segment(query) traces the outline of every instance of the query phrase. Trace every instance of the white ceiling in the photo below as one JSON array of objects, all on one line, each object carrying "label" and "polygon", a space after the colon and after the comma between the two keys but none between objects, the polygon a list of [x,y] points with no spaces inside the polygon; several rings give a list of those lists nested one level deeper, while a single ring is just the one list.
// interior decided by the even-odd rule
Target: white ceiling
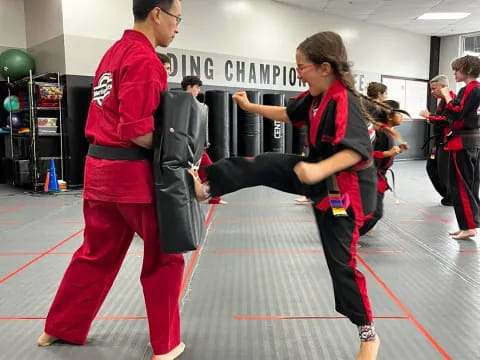
[{"label": "white ceiling", "polygon": [[[386,26],[416,33],[434,36],[442,36],[475,32],[480,31],[480,0],[272,0],[294,6],[317,10],[324,14],[332,14],[368,23]],[[470,12],[471,15],[461,20],[417,20],[415,19],[426,12]]]}]

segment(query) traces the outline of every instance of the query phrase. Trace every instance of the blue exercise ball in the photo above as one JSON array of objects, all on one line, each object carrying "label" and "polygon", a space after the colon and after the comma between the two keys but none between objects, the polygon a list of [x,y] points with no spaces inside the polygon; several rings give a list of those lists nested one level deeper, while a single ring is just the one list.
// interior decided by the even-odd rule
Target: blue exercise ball
[{"label": "blue exercise ball", "polygon": [[7,126],[12,128],[13,130],[17,130],[23,127],[25,127],[24,124],[23,118],[21,114],[22,113],[11,113],[7,118]]},{"label": "blue exercise ball", "polygon": [[4,108],[7,112],[15,112],[19,110],[20,108],[20,102],[18,97],[14,95],[10,95],[12,96],[7,96],[4,100],[3,104]]},{"label": "blue exercise ball", "polygon": [[5,79],[9,78],[11,80],[17,80],[27,76],[30,74],[30,70],[35,71],[35,63],[33,58],[28,54],[24,51],[17,49],[9,49],[0,54],[0,73]]}]

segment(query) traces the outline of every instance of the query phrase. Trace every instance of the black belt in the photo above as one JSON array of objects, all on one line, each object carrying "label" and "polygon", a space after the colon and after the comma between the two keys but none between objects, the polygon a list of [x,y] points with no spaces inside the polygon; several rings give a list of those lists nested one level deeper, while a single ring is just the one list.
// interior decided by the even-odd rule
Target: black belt
[{"label": "black belt", "polygon": [[90,144],[87,155],[92,157],[109,160],[126,160],[130,161],[139,160],[153,160],[153,154],[152,150],[147,149],[139,147],[124,148],[116,147],[112,147],[93,144]]}]

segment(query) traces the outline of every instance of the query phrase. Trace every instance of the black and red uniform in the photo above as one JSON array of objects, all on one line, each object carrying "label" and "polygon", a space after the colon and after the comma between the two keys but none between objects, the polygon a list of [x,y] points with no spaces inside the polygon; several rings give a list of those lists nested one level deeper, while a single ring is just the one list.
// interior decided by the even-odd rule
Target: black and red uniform
[{"label": "black and red uniform", "polygon": [[[143,289],[150,332],[150,340],[154,354],[166,354],[180,344],[180,321],[178,301],[184,266],[183,255],[162,253],[160,244],[154,199],[154,186],[151,162],[147,160],[110,160],[87,156],[85,168],[84,197],[84,217],[85,221],[84,242],[74,254],[61,283],[46,320],[45,333],[76,344],[85,344],[90,327],[115,279],[135,233],[144,240],[144,260],[140,278]],[[140,32],[127,30],[121,39],[108,50],[101,61],[95,76],[93,94],[86,126],[86,135],[89,143],[114,148],[133,148],[132,139],[148,134],[154,130],[153,113],[159,104],[160,94],[167,86],[167,74],[148,39]]]},{"label": "black and red uniform", "polygon": [[373,228],[376,224],[383,216],[384,208],[383,204],[385,192],[390,189],[386,175],[388,169],[392,166],[394,158],[393,156],[388,157],[384,157],[383,152],[390,150],[395,144],[395,140],[391,134],[381,128],[376,134],[374,145],[373,157],[374,157],[378,183],[377,184],[377,198],[375,211],[369,216],[367,216],[363,225],[360,229],[360,235],[364,234]]},{"label": "black and red uniform", "polygon": [[[365,276],[357,269],[356,256],[356,246],[365,215],[375,210],[376,175],[370,156],[372,148],[365,120],[360,108],[358,98],[337,79],[326,93],[319,97],[313,97],[307,91],[290,101],[286,110],[289,118],[295,126],[309,125],[309,153],[308,158],[292,154],[269,153],[260,155],[251,160],[243,158],[230,158],[221,160],[206,168],[207,175],[212,196],[217,196],[247,187],[262,185],[268,186],[291,193],[305,195],[314,202],[314,212],[320,234],[323,247],[333,284],[337,311],[348,317],[357,326],[372,324],[372,314],[368,297]],[[353,150],[362,157],[361,162],[352,168],[342,171],[328,179],[312,186],[301,184],[293,170],[298,161],[318,162],[346,149]],[[329,195],[332,183],[336,183],[347,216],[335,216],[330,206]]]},{"label": "black and red uniform", "polygon": [[480,207],[479,190],[480,178],[479,174],[480,156],[480,126],[477,111],[480,104],[480,82],[472,81],[459,91],[456,98],[448,103],[445,108],[445,114],[451,123],[450,132],[444,139],[445,148],[450,154],[449,181],[451,196],[460,230],[474,229],[480,226]]},{"label": "black and red uniform", "polygon": [[[448,174],[449,162],[449,154],[445,151],[443,142],[445,134],[449,132],[449,124],[446,115],[446,102],[443,96],[438,104],[435,115],[430,115],[428,119],[432,125],[432,136],[434,141],[426,166],[427,173],[435,189],[448,204],[450,202]],[[450,95],[454,100],[455,94],[450,90]]]}]

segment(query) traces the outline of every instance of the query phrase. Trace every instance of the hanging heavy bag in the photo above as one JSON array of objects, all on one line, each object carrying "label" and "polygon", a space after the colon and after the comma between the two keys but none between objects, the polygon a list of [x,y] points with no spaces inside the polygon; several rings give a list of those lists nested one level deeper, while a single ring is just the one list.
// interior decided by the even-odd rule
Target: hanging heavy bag
[{"label": "hanging heavy bag", "polygon": [[154,172],[157,214],[162,251],[166,253],[182,253],[194,250],[198,247],[204,235],[204,215],[195,195],[193,177],[188,173],[189,169],[198,169],[206,140],[207,108],[196,100],[190,93],[175,91],[161,92],[160,105],[155,114],[154,151],[154,159],[153,164]]},{"label": "hanging heavy bag", "polygon": [[[260,154],[262,150],[263,136],[260,115],[248,112],[238,107],[237,113],[238,137],[238,156],[255,156]],[[260,92],[252,90],[246,92],[249,101],[256,104],[260,104]]]},{"label": "hanging heavy bag", "polygon": [[209,131],[208,136],[210,145],[206,152],[214,162],[230,156],[230,135],[229,124],[230,120],[229,113],[229,98],[227,92],[215,90],[216,91],[207,91],[205,97],[205,103],[208,107],[209,111],[208,118],[208,127]]},{"label": "hanging heavy bag", "polygon": [[[276,152],[285,153],[285,123],[277,121],[272,121],[272,119],[267,118],[263,117],[264,131],[263,130],[264,147],[263,152]],[[263,94],[263,104],[273,106],[283,106],[285,101],[285,95],[280,93],[275,93],[271,94]]]}]

